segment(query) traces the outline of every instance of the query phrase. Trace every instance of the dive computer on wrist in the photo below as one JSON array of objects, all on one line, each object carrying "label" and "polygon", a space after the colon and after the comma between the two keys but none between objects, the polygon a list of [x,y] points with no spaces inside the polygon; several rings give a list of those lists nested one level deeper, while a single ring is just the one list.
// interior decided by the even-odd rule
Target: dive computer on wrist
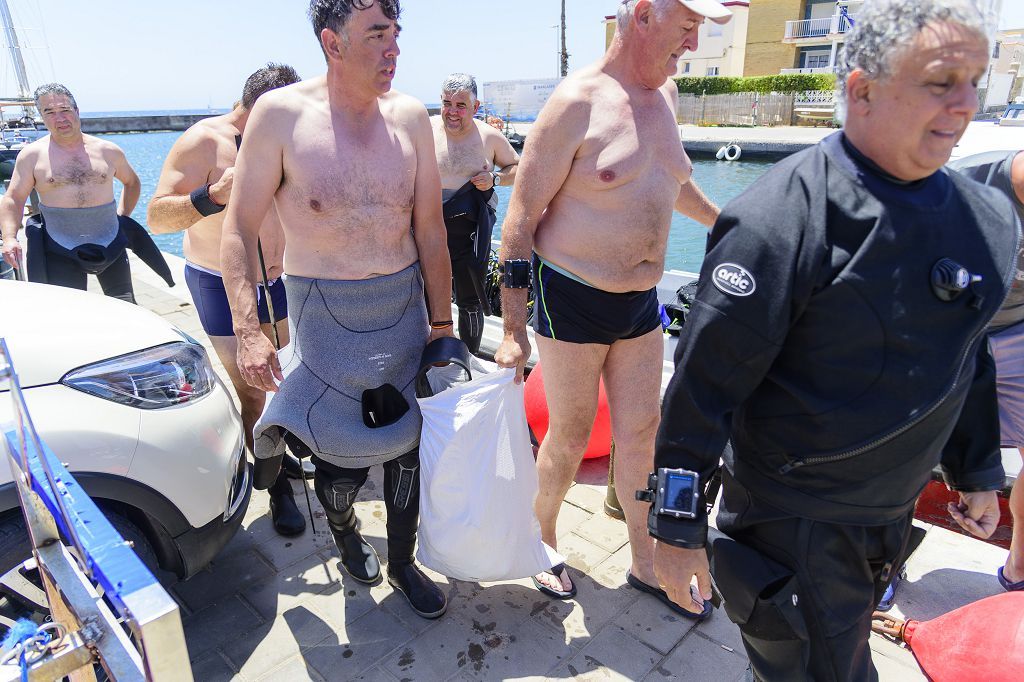
[{"label": "dive computer on wrist", "polygon": [[656,515],[682,519],[697,519],[700,489],[698,473],[683,469],[661,468],[649,475],[647,489],[636,491],[635,499],[652,503],[653,510]]}]

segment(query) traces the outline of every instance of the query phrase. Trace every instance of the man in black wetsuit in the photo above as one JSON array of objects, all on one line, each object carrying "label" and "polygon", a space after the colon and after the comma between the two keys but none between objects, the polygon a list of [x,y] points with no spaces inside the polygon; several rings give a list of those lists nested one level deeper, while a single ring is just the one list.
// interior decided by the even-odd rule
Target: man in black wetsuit
[{"label": "man in black wetsuit", "polygon": [[[989,325],[990,348],[995,362],[1001,443],[1002,447],[1015,448],[1024,458],[1024,247],[1018,251],[1018,269],[1009,293],[999,312]],[[969,177],[999,190],[1013,201],[1020,219],[1024,222],[1024,151],[996,151],[972,155],[950,163],[950,167]],[[1024,484],[1019,484],[1019,476],[1010,496],[1009,506],[1014,522],[1010,550],[1005,564],[997,569],[997,578],[1006,591],[1024,591]]]},{"label": "man in black wetsuit", "polygon": [[[662,477],[699,475],[702,485],[713,474],[728,438],[718,528],[728,536],[714,541],[711,568],[731,619],[739,624],[754,677],[766,680],[877,680],[868,645],[871,612],[904,558],[916,499],[938,464],[960,501],[950,513],[977,536],[990,536],[999,518],[995,491],[1003,486],[992,363],[984,333],[1016,271],[1019,224],[1007,197],[942,168],[977,108],[977,84],[989,65],[988,25],[970,0],[878,0],[859,13],[839,67],[845,130],[779,163],[723,211],[711,234],[697,295],[678,345],[676,373],[665,395],[654,465]],[[664,589],[677,601],[687,598],[694,577],[704,599],[711,598],[705,501],[702,494],[688,510],[653,505],[647,524],[656,541],[655,570]]]},{"label": "man in black wetsuit", "polygon": [[473,354],[478,351],[482,337],[484,318],[490,311],[482,286],[491,247],[491,240],[498,198],[494,191],[497,186],[513,186],[519,157],[505,137],[495,128],[474,118],[480,107],[475,79],[471,75],[457,73],[450,76],[443,82],[441,115],[431,117],[436,155],[442,182],[442,200],[449,252],[452,262],[454,298],[459,310],[458,333]]}]

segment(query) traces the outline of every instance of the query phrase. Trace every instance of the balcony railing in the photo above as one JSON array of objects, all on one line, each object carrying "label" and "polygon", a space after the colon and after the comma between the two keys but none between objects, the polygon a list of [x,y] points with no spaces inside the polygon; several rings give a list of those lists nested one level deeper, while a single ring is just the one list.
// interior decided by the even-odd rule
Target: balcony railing
[{"label": "balcony railing", "polygon": [[855,20],[855,15],[840,14],[827,17],[807,20],[787,21],[785,29],[785,40],[808,38],[823,38],[833,35],[844,34],[852,28],[851,20]]},{"label": "balcony railing", "polygon": [[779,74],[786,75],[799,74],[799,75],[822,74],[829,74],[836,73],[836,67],[807,67],[805,68],[797,68],[781,69]]}]

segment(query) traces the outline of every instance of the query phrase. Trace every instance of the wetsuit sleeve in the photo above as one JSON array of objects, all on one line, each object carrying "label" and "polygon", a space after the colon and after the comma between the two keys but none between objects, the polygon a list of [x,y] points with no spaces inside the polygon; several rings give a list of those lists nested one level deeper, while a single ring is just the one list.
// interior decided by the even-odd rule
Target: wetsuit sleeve
[{"label": "wetsuit sleeve", "polygon": [[996,388],[996,369],[987,341],[983,337],[977,353],[974,376],[963,407],[949,439],[942,453],[941,466],[943,477],[950,489],[960,492],[977,492],[999,490],[1006,486],[1000,446],[1000,428]]},{"label": "wetsuit sleeve", "polygon": [[[792,322],[802,309],[811,289],[812,267],[804,262],[813,193],[795,169],[780,173],[772,171],[726,207],[712,230],[695,300],[686,319],[675,354],[676,370],[665,393],[656,445],[655,468],[682,468],[699,472],[702,488],[718,464],[729,436],[733,413],[763,380],[786,338]],[[707,516],[702,492],[696,520],[687,520],[648,514],[649,534],[671,545],[694,549],[703,547],[707,537]],[[824,194],[824,185],[816,193]]]}]

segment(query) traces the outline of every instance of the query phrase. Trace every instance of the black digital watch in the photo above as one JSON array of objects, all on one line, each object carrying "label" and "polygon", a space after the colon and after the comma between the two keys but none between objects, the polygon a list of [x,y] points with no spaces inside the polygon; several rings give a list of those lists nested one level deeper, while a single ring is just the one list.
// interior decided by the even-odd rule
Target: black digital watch
[{"label": "black digital watch", "polygon": [[636,491],[635,499],[652,503],[655,515],[687,519],[697,519],[700,488],[699,487],[699,473],[683,469],[660,468],[649,476],[647,489]]},{"label": "black digital watch", "polygon": [[502,283],[507,288],[523,289],[529,287],[531,283],[532,273],[532,268],[529,260],[521,259],[509,259],[499,263],[498,267],[499,271],[503,276]]}]

